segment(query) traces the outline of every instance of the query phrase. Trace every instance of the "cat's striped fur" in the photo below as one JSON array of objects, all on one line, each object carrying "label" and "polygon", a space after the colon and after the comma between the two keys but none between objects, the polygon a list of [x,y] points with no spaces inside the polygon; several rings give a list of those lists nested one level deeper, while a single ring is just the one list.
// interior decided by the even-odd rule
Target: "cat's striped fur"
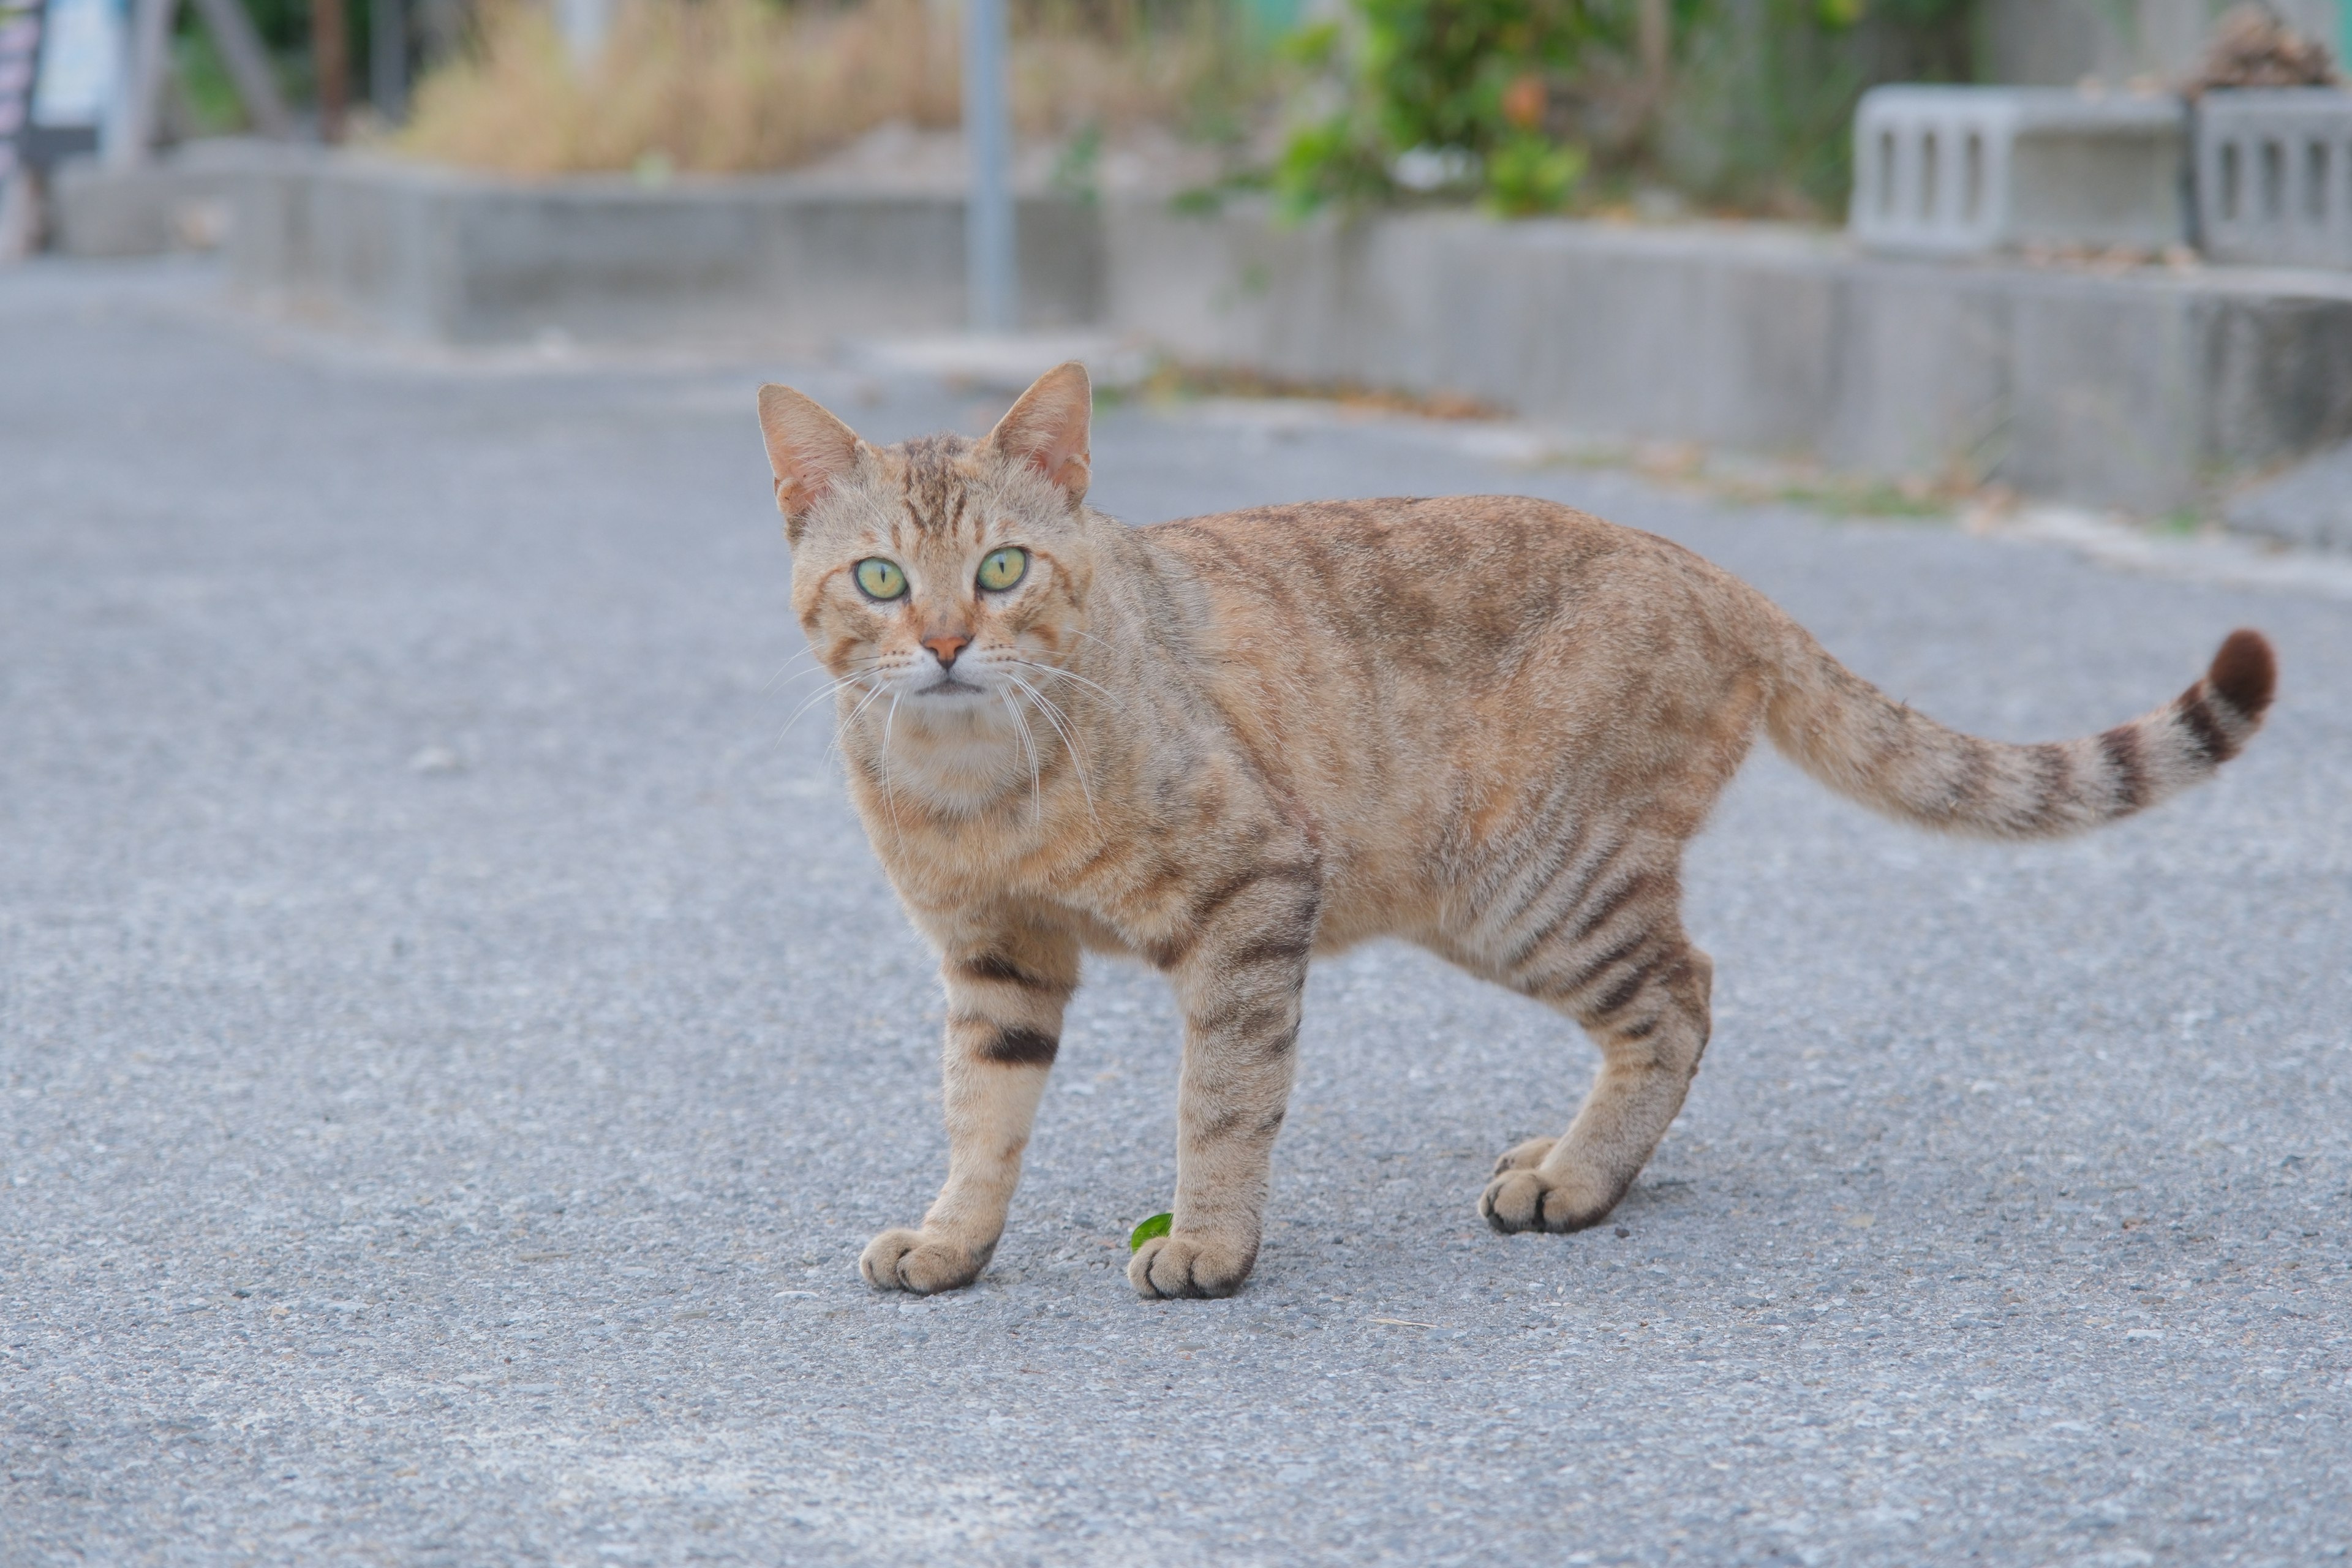
[{"label": "cat's striped fur", "polygon": [[[1224,1295],[1240,1286],[1257,1254],[1271,1145],[1284,1117],[1308,958],[1381,934],[1402,937],[1556,1008],[1591,1033],[1605,1065],[1567,1132],[1506,1152],[1478,1206],[1496,1229],[1570,1231],[1599,1222],[1615,1205],[1678,1110],[1708,1038],[1710,963],[1679,922],[1679,857],[1761,728],[1819,781],[1873,807],[1937,829],[2004,837],[2054,837],[2131,814],[2208,776],[2251,737],[2273,695],[2273,658],[2261,636],[2235,632],[2195,686],[2150,714],[2084,741],[2013,746],[1958,734],[1892,700],[1843,667],[1762,595],[1677,545],[1546,501],[1493,497],[1292,505],[1129,529],[1087,509],[1088,387],[1070,364],[1043,377],[982,443],[941,437],[877,449],[788,388],[762,389],[761,415],[793,553],[793,607],[838,689],[840,742],[871,841],[916,922],[942,952],[949,1178],[920,1226],[876,1237],[861,1265],[875,1285],[932,1292],[969,1283],[995,1247],[1085,948],[1138,955],[1171,979],[1186,1020],[1173,1229],[1135,1254],[1129,1278],[1146,1296]],[[982,558],[1008,544],[1027,552],[1027,575],[1004,593],[975,585]],[[856,563],[878,555],[904,568],[910,591],[882,603],[856,586]]]}]

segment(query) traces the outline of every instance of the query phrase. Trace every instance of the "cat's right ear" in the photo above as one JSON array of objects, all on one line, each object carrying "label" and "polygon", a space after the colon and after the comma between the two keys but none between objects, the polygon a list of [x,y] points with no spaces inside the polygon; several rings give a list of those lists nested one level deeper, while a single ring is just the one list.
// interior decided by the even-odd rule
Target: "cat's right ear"
[{"label": "cat's right ear", "polygon": [[810,509],[854,469],[861,442],[850,428],[812,399],[782,384],[770,384],[761,386],[758,400],[761,426],[773,477],[776,503],[784,519],[788,542],[796,545]]}]

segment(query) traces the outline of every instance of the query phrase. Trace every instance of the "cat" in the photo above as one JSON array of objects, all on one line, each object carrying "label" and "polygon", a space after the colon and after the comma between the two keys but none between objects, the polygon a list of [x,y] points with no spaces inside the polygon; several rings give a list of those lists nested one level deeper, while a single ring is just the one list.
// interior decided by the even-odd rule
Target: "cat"
[{"label": "cat", "polygon": [[1276,506],[1131,529],[1088,508],[1090,383],[1075,362],[1041,376],[982,441],[941,435],[877,448],[801,393],[763,385],[758,411],[792,558],[792,607],[834,687],[850,792],[875,850],[914,923],[941,954],[948,1177],[919,1226],[874,1237],[859,1264],[872,1286],[932,1294],[972,1282],[994,1253],[1086,949],[1139,957],[1170,979],[1185,1018],[1172,1224],[1132,1252],[1129,1280],[1144,1298],[1224,1297],[1244,1284],[1259,1250],[1272,1146],[1285,1116],[1308,960],[1380,935],[1401,937],[1566,1014],[1599,1046],[1602,1068],[1567,1131],[1504,1152],[1476,1206],[1497,1232],[1575,1232],[1610,1215],[1678,1112],[1709,1037],[1711,963],[1679,923],[1679,858],[1761,730],[1817,781],[1864,805],[1926,827],[2002,838],[2055,837],[2132,814],[2207,777],[2247,743],[2273,695],[2275,659],[2261,634],[2232,632],[2199,681],[2167,706],[2091,738],[2031,746],[1993,742],[1947,730],[1854,676],[1762,595],[1677,544],[1550,502],[1503,496]]}]

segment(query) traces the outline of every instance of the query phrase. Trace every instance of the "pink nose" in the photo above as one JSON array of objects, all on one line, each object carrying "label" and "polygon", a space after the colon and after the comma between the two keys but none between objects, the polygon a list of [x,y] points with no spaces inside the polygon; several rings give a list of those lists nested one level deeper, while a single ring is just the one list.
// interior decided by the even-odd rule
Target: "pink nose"
[{"label": "pink nose", "polygon": [[922,638],[922,645],[935,655],[942,668],[950,668],[961,650],[969,645],[970,637],[962,634],[946,633]]}]

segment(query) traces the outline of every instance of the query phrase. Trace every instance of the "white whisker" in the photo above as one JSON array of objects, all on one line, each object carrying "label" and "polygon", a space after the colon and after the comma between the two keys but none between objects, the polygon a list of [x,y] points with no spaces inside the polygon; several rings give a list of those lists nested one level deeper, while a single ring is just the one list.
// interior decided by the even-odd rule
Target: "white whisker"
[{"label": "white whisker", "polygon": [[1008,661],[1022,668],[1036,671],[1043,675],[1058,677],[1091,689],[1121,707],[1125,707],[1124,697],[1096,682],[1063,668],[1028,659],[1014,658]]},{"label": "white whisker", "polygon": [[1025,719],[1020,712],[1010,693],[1000,689],[997,694],[1016,726],[1032,773],[1033,799],[1033,823],[1042,822],[1041,770],[1039,754]]},{"label": "white whisker", "polygon": [[1008,671],[1005,678],[1026,694],[1061,739],[1087,802],[1090,816],[1099,823],[1091,795],[1091,790],[1072,730],[1065,725],[1066,715],[1033,685],[1020,677]]},{"label": "white whisker", "polygon": [[889,752],[895,713],[904,690],[894,689],[890,705],[886,713],[885,726],[877,760],[880,774],[880,782],[887,812],[891,821],[894,838],[903,851],[904,840],[898,826],[898,819],[889,776]]}]

